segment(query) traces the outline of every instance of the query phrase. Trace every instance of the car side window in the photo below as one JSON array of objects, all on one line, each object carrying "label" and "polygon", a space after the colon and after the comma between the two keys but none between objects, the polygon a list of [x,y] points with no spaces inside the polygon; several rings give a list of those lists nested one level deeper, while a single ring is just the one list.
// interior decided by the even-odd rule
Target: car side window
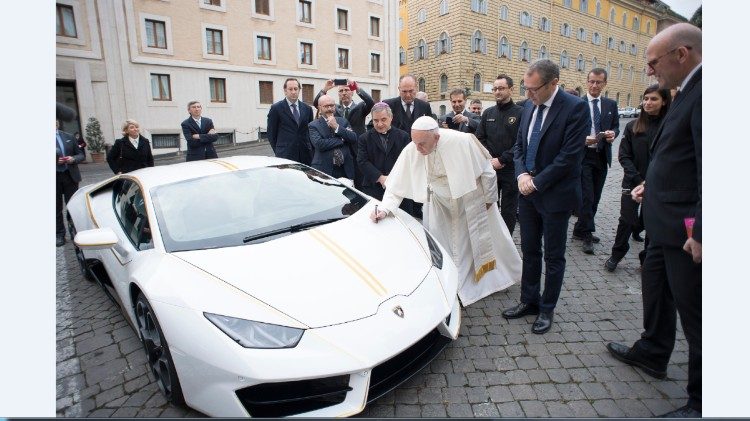
[{"label": "car side window", "polygon": [[129,179],[121,179],[116,182],[113,189],[113,204],[115,213],[124,232],[136,249],[141,250],[147,249],[153,247],[152,239],[145,203],[144,197],[138,184]]}]

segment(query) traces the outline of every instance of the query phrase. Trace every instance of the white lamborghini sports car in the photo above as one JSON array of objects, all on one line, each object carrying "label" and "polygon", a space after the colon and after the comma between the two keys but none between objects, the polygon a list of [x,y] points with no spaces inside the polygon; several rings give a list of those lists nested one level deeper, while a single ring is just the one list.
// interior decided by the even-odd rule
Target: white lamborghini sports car
[{"label": "white lamborghini sports car", "polygon": [[206,414],[220,417],[345,416],[361,412],[367,405],[418,372],[458,335],[460,320],[456,268],[448,254],[415,219],[402,212],[375,224],[368,218],[377,201],[307,166],[276,158],[241,156],[142,169],[79,189],[68,204],[77,258],[84,276],[100,284],[125,315],[142,340],[150,367],[168,401],[187,405]]}]

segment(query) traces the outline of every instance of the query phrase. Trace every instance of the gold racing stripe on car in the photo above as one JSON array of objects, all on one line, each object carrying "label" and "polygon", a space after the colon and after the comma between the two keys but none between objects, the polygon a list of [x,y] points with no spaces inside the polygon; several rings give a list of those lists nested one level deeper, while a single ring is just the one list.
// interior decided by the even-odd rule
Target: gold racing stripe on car
[{"label": "gold racing stripe on car", "polygon": [[308,233],[325,247],[345,264],[377,294],[381,296],[387,295],[387,290],[365,267],[331,239],[319,230],[309,230]]},{"label": "gold racing stripe on car", "polygon": [[211,162],[221,165],[231,171],[235,171],[239,169],[238,167],[228,162],[217,159],[212,159],[208,161]]},{"label": "gold racing stripe on car", "polygon": [[90,219],[92,222],[95,228],[99,229],[99,226],[94,216],[92,209],[90,191],[85,194],[87,212],[88,212]]}]

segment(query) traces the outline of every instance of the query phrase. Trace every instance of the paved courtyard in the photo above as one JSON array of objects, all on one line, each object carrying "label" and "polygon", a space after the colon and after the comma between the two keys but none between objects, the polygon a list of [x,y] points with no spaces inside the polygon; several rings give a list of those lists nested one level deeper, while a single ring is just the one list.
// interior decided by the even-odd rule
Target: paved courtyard
[{"label": "paved courtyard", "polygon": [[[533,317],[508,321],[501,317],[501,311],[517,302],[520,295],[520,284],[486,298],[464,309],[460,337],[422,371],[397,389],[369,405],[360,416],[369,417],[651,417],[680,407],[686,403],[687,344],[680,330],[666,380],[657,380],[611,358],[604,345],[609,341],[622,341],[629,344],[639,337],[642,324],[642,310],[638,253],[643,244],[631,242],[631,250],[614,273],[607,272],[603,266],[613,242],[618,218],[622,169],[617,161],[612,164],[596,220],[601,244],[595,245],[596,255],[583,254],[580,242],[569,240],[565,280],[551,331],[543,335],[529,333]],[[96,285],[81,277],[72,246],[69,242],[57,250],[57,415],[68,417],[199,417],[204,415],[192,410],[173,406],[165,401],[147,368],[145,355],[134,331],[116,307]],[[106,164],[81,164],[84,185],[101,180],[112,174]],[[244,154],[267,155],[272,152],[266,142],[219,151],[220,156]],[[157,159],[157,166],[183,161],[184,157]],[[514,239],[520,251],[519,233],[517,228]]]}]

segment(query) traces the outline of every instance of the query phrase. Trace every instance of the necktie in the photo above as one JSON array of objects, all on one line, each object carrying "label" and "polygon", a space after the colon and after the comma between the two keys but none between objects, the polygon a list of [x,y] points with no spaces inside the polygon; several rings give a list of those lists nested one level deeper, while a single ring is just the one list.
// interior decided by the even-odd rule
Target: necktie
[{"label": "necktie", "polygon": [[412,105],[411,103],[407,103],[406,106],[406,115],[408,120],[410,121],[412,120],[411,105]]},{"label": "necktie", "polygon": [[541,131],[543,116],[543,111],[546,106],[544,104],[540,104],[537,108],[537,113],[530,137],[526,155],[526,167],[529,172],[535,172],[535,160],[541,136]]},{"label": "necktie", "polygon": [[[64,144],[58,132],[56,132],[56,145],[60,152],[56,155],[59,157],[65,156]],[[58,164],[55,169],[59,172],[64,171],[68,168],[66,164]]]},{"label": "necktie", "polygon": [[598,106],[599,100],[600,99],[596,98],[592,100],[593,112],[593,127],[596,134],[597,134],[602,131],[601,130],[601,113]]},{"label": "necktie", "polygon": [[349,107],[345,107],[344,116],[344,118],[348,120],[349,112],[350,111]]},{"label": "necktie", "polygon": [[292,103],[294,104],[291,104],[292,109],[292,113],[295,120],[298,125],[300,121],[300,115],[297,108],[297,104],[296,103]]}]

